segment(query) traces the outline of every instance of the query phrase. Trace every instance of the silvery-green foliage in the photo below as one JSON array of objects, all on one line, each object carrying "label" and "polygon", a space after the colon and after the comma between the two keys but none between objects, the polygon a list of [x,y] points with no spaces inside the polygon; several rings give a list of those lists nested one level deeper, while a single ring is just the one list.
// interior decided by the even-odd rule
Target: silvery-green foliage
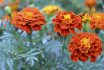
[{"label": "silvery-green foliage", "polygon": [[13,62],[12,57],[13,55],[11,54],[16,54],[14,52],[16,51],[14,50],[16,46],[16,42],[10,34],[6,33],[3,34],[6,34],[1,37],[0,38],[1,39],[0,44],[0,70],[5,70],[7,67],[9,70],[13,70]]},{"label": "silvery-green foliage", "polygon": [[44,57],[41,59],[43,59],[42,64],[39,65],[41,66],[37,65],[37,70],[70,70],[68,69],[73,70],[103,70],[104,66],[103,65],[104,60],[103,53],[101,57],[98,57],[96,62],[94,63],[90,62],[90,60],[89,60],[86,62],[82,62],[80,61],[76,62],[76,63],[71,60],[69,56],[70,56],[70,54],[67,49],[65,49],[64,54],[63,58],[62,56],[61,58],[61,47],[62,45],[60,41],[56,40],[53,40],[49,41],[45,44],[39,45],[39,48],[41,45],[42,49],[44,47],[45,48],[44,51]]},{"label": "silvery-green foliage", "polygon": [[[31,47],[26,47],[22,46],[20,42],[23,42],[21,41],[20,41],[22,39],[19,37],[18,36],[18,34],[16,34],[17,37],[14,37],[13,35],[6,32],[4,32],[4,35],[0,37],[0,70],[5,70],[9,69],[10,70],[14,70],[15,68],[15,61],[17,61],[16,66],[19,67],[20,70],[21,70],[21,68],[25,65],[23,64],[30,66],[30,67],[34,65],[34,62],[38,62],[38,55],[40,55],[41,54],[42,56],[42,51],[40,50],[35,48],[35,47],[31,49]],[[20,68],[18,61],[19,60],[21,60],[22,64],[22,65]],[[14,38],[18,38],[20,38],[20,39],[19,41],[19,39],[18,40],[18,41]]]},{"label": "silvery-green foliage", "polygon": [[103,43],[104,43],[104,31],[102,30],[101,30],[98,35],[99,35],[99,36]]}]

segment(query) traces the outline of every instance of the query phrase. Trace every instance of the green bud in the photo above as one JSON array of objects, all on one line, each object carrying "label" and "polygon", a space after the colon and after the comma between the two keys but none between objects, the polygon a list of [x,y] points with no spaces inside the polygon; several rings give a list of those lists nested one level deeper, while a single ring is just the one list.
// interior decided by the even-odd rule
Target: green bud
[{"label": "green bud", "polygon": [[8,6],[7,7],[6,5],[5,10],[8,15],[11,15],[11,8]]},{"label": "green bud", "polygon": [[82,24],[83,28],[83,32],[89,32],[90,28],[89,26],[89,22],[84,23]]}]

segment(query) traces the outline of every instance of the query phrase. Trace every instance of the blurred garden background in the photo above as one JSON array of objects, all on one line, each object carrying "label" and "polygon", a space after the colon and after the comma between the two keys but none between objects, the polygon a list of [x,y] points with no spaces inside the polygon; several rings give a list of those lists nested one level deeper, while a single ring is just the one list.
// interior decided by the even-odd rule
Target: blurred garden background
[{"label": "blurred garden background", "polygon": [[[103,47],[104,41],[104,16],[104,0],[96,0],[96,5],[95,7],[95,3],[93,7],[92,7],[88,5],[84,2],[88,0],[0,0],[0,70],[104,70],[104,50],[103,52],[104,46]],[[100,55],[96,57],[96,61],[92,61],[91,63],[90,58],[84,61],[85,60],[80,59],[76,62],[72,60],[78,60],[70,57],[70,56],[72,52],[70,52],[68,47],[71,42],[70,40],[74,34],[73,31],[74,33],[73,29],[77,32],[75,33],[85,32],[96,33],[99,38],[99,39],[95,40],[97,41],[96,43],[99,44],[98,42],[100,42],[98,40],[101,40],[102,44],[103,45],[98,47],[102,47],[101,54],[98,54]],[[81,30],[79,26],[78,28],[77,25],[73,26],[72,32],[72,34],[70,30],[67,36],[67,32],[63,31],[63,34],[60,33],[62,32],[55,31],[54,27],[57,23],[55,22],[59,22],[62,23],[59,21],[55,21],[55,17],[56,19],[61,16],[57,16],[57,13],[60,11],[70,11],[75,13],[70,13],[75,16],[73,20],[78,19],[78,20],[74,22],[77,24],[77,23],[80,24],[80,22],[85,23],[86,23],[84,27],[84,25],[81,25]],[[88,21],[90,20],[89,16],[86,16],[85,13],[92,16],[92,12],[93,13],[98,13],[96,12],[100,12],[102,16],[101,19],[102,22],[100,22],[98,18],[98,21],[92,22],[94,23],[99,22],[97,23],[102,23],[98,29],[97,26],[95,30],[91,29],[90,28],[87,23],[91,23]],[[35,14],[40,14],[36,16],[37,22],[36,24],[36,22],[34,24],[28,25],[30,23],[35,20],[29,18],[34,14],[28,13],[25,13],[32,10],[25,10],[26,7],[33,8],[38,8],[36,9],[34,9],[36,13]],[[22,19],[24,19],[26,23],[22,22],[19,24],[21,24],[21,28],[20,26],[15,24],[15,21],[22,21]],[[15,11],[16,12],[20,12],[20,14],[21,15],[16,15]],[[32,30],[31,28],[29,32],[28,26],[32,26]],[[71,17],[67,17],[66,15],[65,19],[69,19]],[[24,13],[26,14],[21,14],[22,12],[26,12]],[[64,24],[63,27],[63,28],[67,28],[67,26],[64,27]],[[22,28],[22,26],[23,24],[24,28]],[[33,13],[35,12],[33,11],[31,12]],[[80,21],[80,18],[81,19],[83,20]],[[18,17],[18,20],[14,20],[17,19]],[[75,41],[78,42],[79,44],[79,41]],[[37,24],[38,22],[40,23],[38,24]],[[27,25],[26,27],[24,26]],[[90,0],[92,1],[94,0]],[[38,18],[39,16],[39,20]]]}]

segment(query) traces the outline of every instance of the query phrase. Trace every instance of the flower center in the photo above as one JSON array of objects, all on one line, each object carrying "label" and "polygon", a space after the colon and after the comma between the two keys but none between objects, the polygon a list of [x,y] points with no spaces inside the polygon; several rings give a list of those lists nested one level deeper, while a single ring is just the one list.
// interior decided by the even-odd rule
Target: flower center
[{"label": "flower center", "polygon": [[62,18],[63,22],[63,23],[68,24],[72,23],[71,16],[71,14],[65,14],[67,15],[63,15],[63,20]]},{"label": "flower center", "polygon": [[71,15],[69,14],[65,15],[64,16],[64,20],[70,20],[71,19]]},{"label": "flower center", "polygon": [[33,17],[34,15],[30,12],[24,12],[24,15],[29,18]]},{"label": "flower center", "polygon": [[84,21],[90,21],[91,20],[91,16],[89,14],[85,14],[82,19]]},{"label": "flower center", "polygon": [[87,48],[90,48],[90,44],[89,40],[90,42],[89,38],[83,38],[81,41],[81,45],[83,45]]}]

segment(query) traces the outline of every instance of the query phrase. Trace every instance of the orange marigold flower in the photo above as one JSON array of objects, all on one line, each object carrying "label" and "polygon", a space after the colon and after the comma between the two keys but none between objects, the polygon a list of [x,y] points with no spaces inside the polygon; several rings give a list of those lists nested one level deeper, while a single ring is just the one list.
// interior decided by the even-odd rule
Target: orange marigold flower
[{"label": "orange marigold flower", "polygon": [[39,11],[37,8],[27,8],[29,7],[25,8],[21,11],[19,12],[13,12],[11,16],[12,16],[12,18],[11,23],[15,25],[16,27],[21,29],[22,30],[28,32],[26,33],[31,33],[32,30],[36,31],[37,30],[41,30],[41,27],[44,23],[45,25],[45,21],[46,22],[44,17]]},{"label": "orange marigold flower", "polygon": [[0,0],[0,3],[3,3],[4,1],[5,0]]},{"label": "orange marigold flower", "polygon": [[96,29],[96,28],[100,29],[104,29],[104,13],[93,13],[91,19],[90,25],[91,29]]},{"label": "orange marigold flower", "polygon": [[54,31],[58,33],[62,36],[68,36],[70,33],[75,34],[76,33],[74,29],[77,28],[80,30],[81,30],[82,26],[82,24],[81,17],[77,15],[76,15],[72,12],[68,12],[62,11],[57,14],[57,15],[52,21],[55,26],[54,29]]},{"label": "orange marigold flower", "polygon": [[92,7],[96,6],[96,0],[85,0],[85,5],[91,8]]},{"label": "orange marigold flower", "polygon": [[98,36],[96,35],[98,34],[91,33],[85,32],[87,33],[80,33],[76,34],[71,38],[70,43],[68,47],[68,50],[72,52],[71,55],[71,59],[75,62],[79,61],[77,60],[83,61],[84,61],[84,62],[88,60],[88,58],[92,59],[89,61],[94,62],[95,62],[98,55],[100,55],[102,51],[102,43]]}]

